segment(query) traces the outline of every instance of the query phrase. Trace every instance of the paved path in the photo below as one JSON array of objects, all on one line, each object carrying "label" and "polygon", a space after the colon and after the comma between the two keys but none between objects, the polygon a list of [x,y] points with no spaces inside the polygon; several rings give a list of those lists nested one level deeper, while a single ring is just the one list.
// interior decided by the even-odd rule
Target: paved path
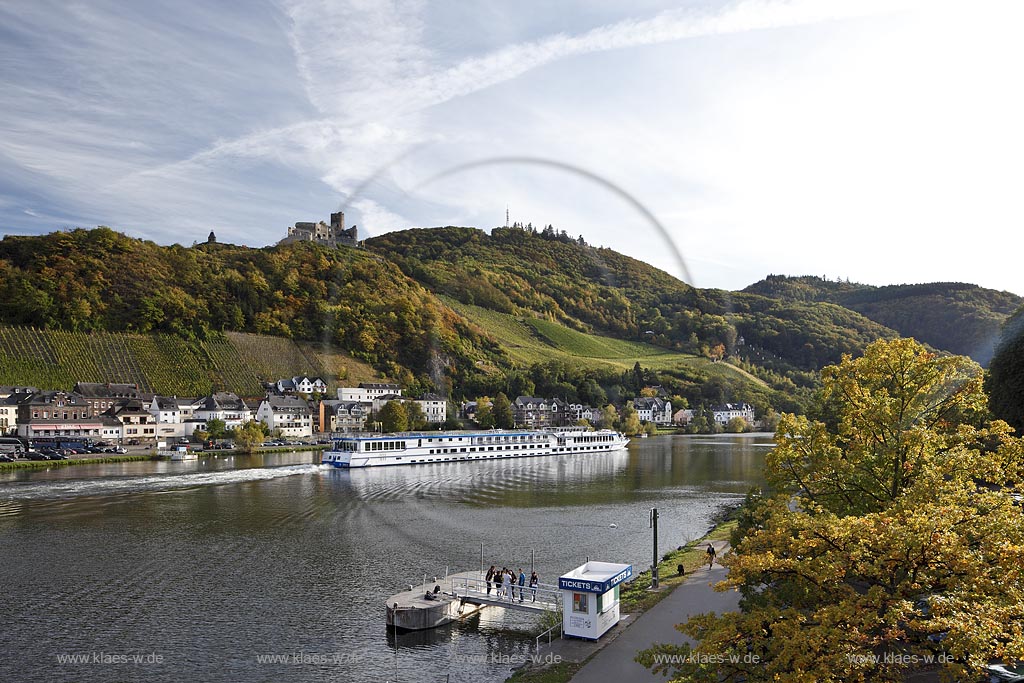
[{"label": "paved path", "polygon": [[[625,681],[665,681],[664,677],[651,674],[649,670],[634,661],[635,654],[656,642],[681,644],[688,641],[673,625],[686,621],[692,615],[713,611],[722,612],[736,610],[739,599],[739,592],[717,593],[709,586],[725,578],[726,569],[717,563],[709,572],[707,565],[691,574],[687,581],[674,589],[671,594],[636,619],[616,638],[600,650],[572,679],[572,683],[621,683]],[[720,558],[729,548],[728,542],[715,540],[716,552]]]}]

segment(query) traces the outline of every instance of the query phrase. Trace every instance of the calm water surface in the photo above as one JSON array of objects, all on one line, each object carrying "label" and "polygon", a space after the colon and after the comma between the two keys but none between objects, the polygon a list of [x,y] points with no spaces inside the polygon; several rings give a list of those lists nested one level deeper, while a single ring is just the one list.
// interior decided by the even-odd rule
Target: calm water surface
[{"label": "calm water surface", "polygon": [[385,628],[383,603],[387,596],[429,576],[479,567],[482,543],[485,563],[528,569],[534,552],[537,571],[545,584],[589,558],[648,567],[651,557],[648,508],[660,508],[660,548],[669,549],[704,534],[717,510],[740,501],[749,487],[761,485],[761,469],[770,436],[696,438],[665,436],[635,441],[622,453],[345,471],[322,468],[315,453],[223,457],[186,463],[144,462],[0,473],[0,648],[0,681],[395,681],[422,683],[503,681],[510,672],[506,661],[529,655],[539,622],[536,616],[490,608],[462,623],[425,633],[394,636]]}]

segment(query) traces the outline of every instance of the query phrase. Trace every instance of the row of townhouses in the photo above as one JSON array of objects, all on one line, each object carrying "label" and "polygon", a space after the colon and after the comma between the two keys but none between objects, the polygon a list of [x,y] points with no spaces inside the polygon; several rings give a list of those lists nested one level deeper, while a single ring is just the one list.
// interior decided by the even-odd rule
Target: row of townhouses
[{"label": "row of townhouses", "polygon": [[[724,426],[732,419],[736,417],[741,417],[750,425],[755,425],[755,412],[753,407],[746,403],[728,403],[717,406],[713,406],[710,411],[713,419],[717,424]],[[674,423],[680,425],[686,425],[695,417],[695,409],[684,409],[676,412],[672,419]]]},{"label": "row of townhouses", "polygon": [[[518,396],[511,404],[514,422],[517,427],[530,428],[542,428],[575,425],[582,419],[592,423],[600,418],[602,410],[584,404],[570,403],[557,398],[549,399],[526,396]],[[632,400],[641,421],[667,425],[672,423],[673,414],[670,401],[659,398],[638,397]],[[476,401],[463,403],[462,414],[466,419],[475,420],[478,407]]]},{"label": "row of townhouses", "polygon": [[430,393],[415,399],[402,396],[402,388],[395,384],[362,384],[357,388],[338,389],[338,400],[311,401],[298,395],[322,393],[327,389],[320,378],[302,378],[284,380],[268,385],[268,394],[260,400],[247,401],[230,392],[217,392],[205,397],[191,398],[146,394],[135,384],[98,383],[78,383],[71,391],[46,390],[25,386],[0,386],[0,435],[15,434],[25,439],[69,438],[148,444],[192,437],[198,431],[207,432],[210,421],[220,420],[229,431],[256,419],[286,437],[307,437],[317,433],[362,431],[369,419],[390,400],[417,403],[430,423],[443,423],[447,418],[447,401],[442,397]]}]

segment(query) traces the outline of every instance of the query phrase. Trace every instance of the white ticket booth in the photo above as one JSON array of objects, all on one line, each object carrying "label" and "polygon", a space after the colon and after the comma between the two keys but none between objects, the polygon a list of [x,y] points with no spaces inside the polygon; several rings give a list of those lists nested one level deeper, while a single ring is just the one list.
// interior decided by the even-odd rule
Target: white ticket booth
[{"label": "white ticket booth", "polygon": [[632,565],[590,561],[559,577],[559,586],[563,602],[563,635],[596,640],[619,621],[619,585],[633,577]]}]

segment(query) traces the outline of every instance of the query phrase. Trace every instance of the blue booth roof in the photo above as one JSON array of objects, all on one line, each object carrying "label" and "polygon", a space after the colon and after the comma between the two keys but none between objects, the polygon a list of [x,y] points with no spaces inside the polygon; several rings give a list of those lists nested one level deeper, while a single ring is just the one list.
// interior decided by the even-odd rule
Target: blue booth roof
[{"label": "blue booth roof", "polygon": [[588,562],[568,573],[559,577],[559,589],[602,594],[607,592],[619,584],[633,577],[633,565],[599,562]]}]

